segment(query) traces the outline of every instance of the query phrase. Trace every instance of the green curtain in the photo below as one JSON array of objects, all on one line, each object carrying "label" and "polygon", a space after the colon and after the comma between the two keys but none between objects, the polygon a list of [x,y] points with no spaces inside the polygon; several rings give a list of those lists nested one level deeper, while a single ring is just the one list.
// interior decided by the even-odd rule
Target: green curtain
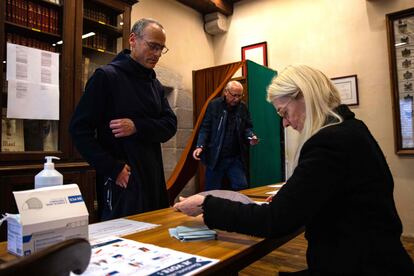
[{"label": "green curtain", "polygon": [[254,131],[260,140],[259,144],[250,148],[250,159],[249,163],[250,169],[250,187],[256,187],[276,183],[282,181],[282,165],[281,144],[282,146],[281,135],[280,118],[271,104],[266,101],[266,90],[268,85],[277,72],[248,60],[247,60],[248,105],[254,125]]}]

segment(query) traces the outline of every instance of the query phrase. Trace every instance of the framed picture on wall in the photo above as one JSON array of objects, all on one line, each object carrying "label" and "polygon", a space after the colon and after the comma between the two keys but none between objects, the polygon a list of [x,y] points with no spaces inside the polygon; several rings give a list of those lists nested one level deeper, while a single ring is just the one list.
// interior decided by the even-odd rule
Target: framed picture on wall
[{"label": "framed picture on wall", "polygon": [[414,83],[414,8],[404,10],[386,15],[390,72],[392,98],[393,100],[395,148],[396,154],[407,155],[414,155],[414,110],[413,112]]},{"label": "framed picture on wall", "polygon": [[[267,42],[262,42],[254,44],[241,47],[241,53],[242,61],[246,60],[250,60],[254,62],[267,67],[268,66],[267,53]],[[243,67],[243,76],[245,76],[246,69],[247,68]]]},{"label": "framed picture on wall", "polygon": [[357,75],[352,75],[348,76],[332,78],[331,79],[331,80],[338,90],[341,97],[341,101],[342,103],[350,106],[359,104],[358,94],[358,90]]}]

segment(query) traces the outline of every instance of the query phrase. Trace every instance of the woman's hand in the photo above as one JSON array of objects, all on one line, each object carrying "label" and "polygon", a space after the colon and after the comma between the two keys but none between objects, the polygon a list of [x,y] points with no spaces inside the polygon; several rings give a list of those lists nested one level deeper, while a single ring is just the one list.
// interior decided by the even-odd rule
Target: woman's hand
[{"label": "woman's hand", "polygon": [[187,198],[183,197],[179,197],[179,202],[178,202],[173,206],[176,210],[180,211],[189,216],[197,216],[202,213],[203,213],[202,205],[204,201],[205,197],[206,196],[198,195],[194,195]]}]

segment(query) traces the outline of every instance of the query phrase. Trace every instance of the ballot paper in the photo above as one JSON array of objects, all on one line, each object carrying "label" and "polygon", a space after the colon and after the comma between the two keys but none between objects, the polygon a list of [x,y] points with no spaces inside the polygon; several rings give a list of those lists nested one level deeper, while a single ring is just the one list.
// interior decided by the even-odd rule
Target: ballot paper
[{"label": "ballot paper", "polygon": [[108,237],[108,238],[92,242],[92,252],[90,262],[86,270],[82,275],[175,275],[193,275],[210,266],[218,262],[218,260],[203,257],[153,245],[116,237]]},{"label": "ballot paper", "polygon": [[211,240],[216,239],[217,235],[217,232],[208,228],[207,226],[197,227],[178,226],[178,227],[169,229],[170,236],[184,242],[186,241],[190,241]]},{"label": "ballot paper", "polygon": [[234,201],[240,202],[245,204],[256,203],[247,196],[238,192],[227,190],[212,190],[208,191],[200,192],[199,195],[204,195],[202,196],[211,195],[215,197],[227,199]]}]

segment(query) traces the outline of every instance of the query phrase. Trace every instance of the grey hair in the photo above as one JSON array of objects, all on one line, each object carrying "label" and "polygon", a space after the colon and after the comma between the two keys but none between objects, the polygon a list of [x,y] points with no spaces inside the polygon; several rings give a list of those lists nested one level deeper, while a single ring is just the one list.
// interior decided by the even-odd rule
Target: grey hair
[{"label": "grey hair", "polygon": [[229,81],[226,85],[224,89],[225,90],[227,91],[232,90],[230,89],[234,86],[238,86],[242,88],[243,90],[243,86],[239,81],[233,80],[231,81]]},{"label": "grey hair", "polygon": [[164,28],[159,22],[154,19],[150,18],[142,18],[135,22],[133,26],[132,25],[131,33],[135,33],[137,36],[142,37],[144,29],[150,24],[155,24],[159,27],[164,30]]}]

